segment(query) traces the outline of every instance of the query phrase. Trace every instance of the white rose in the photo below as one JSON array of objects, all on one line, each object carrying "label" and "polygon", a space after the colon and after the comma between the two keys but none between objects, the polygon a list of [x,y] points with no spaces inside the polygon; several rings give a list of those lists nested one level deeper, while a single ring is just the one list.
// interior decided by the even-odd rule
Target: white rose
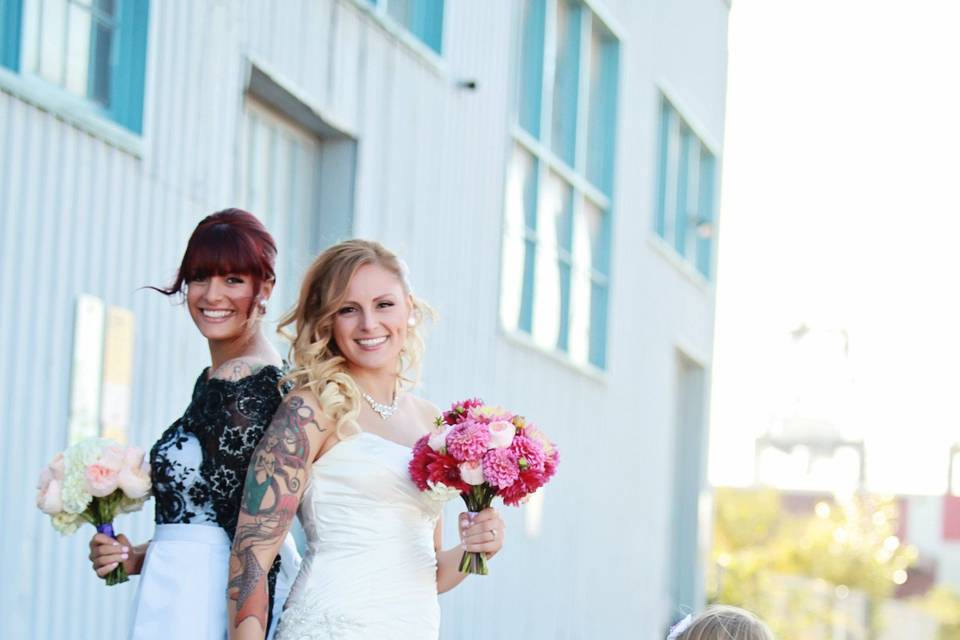
[{"label": "white rose", "polygon": [[458,467],[461,475],[461,479],[466,483],[472,485],[479,485],[485,482],[483,471],[482,463],[478,461],[469,461],[460,464]]},{"label": "white rose", "polygon": [[450,425],[444,425],[431,433],[428,441],[428,445],[433,451],[441,452],[445,450],[447,436],[451,429]]},{"label": "white rose", "polygon": [[512,444],[516,431],[516,427],[510,422],[501,420],[493,422],[489,424],[490,439],[488,445],[489,449],[500,448],[507,448]]},{"label": "white rose", "polygon": [[427,496],[434,500],[444,502],[459,496],[461,492],[457,488],[450,487],[441,482],[434,483],[427,479],[427,483],[430,489],[427,493]]}]

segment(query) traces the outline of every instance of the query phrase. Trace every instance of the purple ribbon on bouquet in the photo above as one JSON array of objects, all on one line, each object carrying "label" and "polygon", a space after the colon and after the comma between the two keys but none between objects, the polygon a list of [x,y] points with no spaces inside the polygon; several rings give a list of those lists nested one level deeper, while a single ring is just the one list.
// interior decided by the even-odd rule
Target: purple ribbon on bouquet
[{"label": "purple ribbon on bouquet", "polygon": [[104,534],[112,538],[115,538],[114,529],[113,531],[112,523],[108,523],[104,524],[98,525],[96,527],[97,532]]}]

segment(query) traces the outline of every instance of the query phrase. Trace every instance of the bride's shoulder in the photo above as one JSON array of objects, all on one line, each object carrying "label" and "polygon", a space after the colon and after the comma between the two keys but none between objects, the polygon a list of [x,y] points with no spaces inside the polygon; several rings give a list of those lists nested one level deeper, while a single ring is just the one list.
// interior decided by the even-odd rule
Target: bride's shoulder
[{"label": "bride's shoulder", "polygon": [[412,395],[408,396],[412,405],[412,409],[419,417],[433,422],[436,418],[441,416],[442,412],[438,407],[431,402],[418,396]]}]

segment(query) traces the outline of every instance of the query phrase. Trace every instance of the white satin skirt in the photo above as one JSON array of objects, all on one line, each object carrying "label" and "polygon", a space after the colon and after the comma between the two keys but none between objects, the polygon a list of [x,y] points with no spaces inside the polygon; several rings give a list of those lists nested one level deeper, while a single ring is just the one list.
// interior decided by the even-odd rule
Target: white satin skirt
[{"label": "white satin skirt", "polygon": [[[154,537],[150,541],[140,576],[134,607],[130,636],[131,640],[167,640],[171,638],[188,638],[200,640],[225,640],[227,636],[227,616],[226,597],[231,541],[221,527],[213,525],[189,524],[165,524],[156,526]],[[299,570],[300,558],[292,537],[289,533],[280,549],[281,569],[277,578],[270,631],[267,636],[268,640],[272,637],[291,586]]]}]

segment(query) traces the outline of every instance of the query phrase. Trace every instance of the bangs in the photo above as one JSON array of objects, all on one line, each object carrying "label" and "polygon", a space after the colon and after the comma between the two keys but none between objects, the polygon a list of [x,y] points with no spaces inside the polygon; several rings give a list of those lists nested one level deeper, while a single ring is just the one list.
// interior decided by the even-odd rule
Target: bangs
[{"label": "bangs", "polygon": [[228,224],[216,224],[199,230],[191,240],[183,259],[179,275],[183,282],[230,274],[250,274],[259,281],[273,279],[272,256],[265,255],[256,242],[246,234],[238,233]]}]

